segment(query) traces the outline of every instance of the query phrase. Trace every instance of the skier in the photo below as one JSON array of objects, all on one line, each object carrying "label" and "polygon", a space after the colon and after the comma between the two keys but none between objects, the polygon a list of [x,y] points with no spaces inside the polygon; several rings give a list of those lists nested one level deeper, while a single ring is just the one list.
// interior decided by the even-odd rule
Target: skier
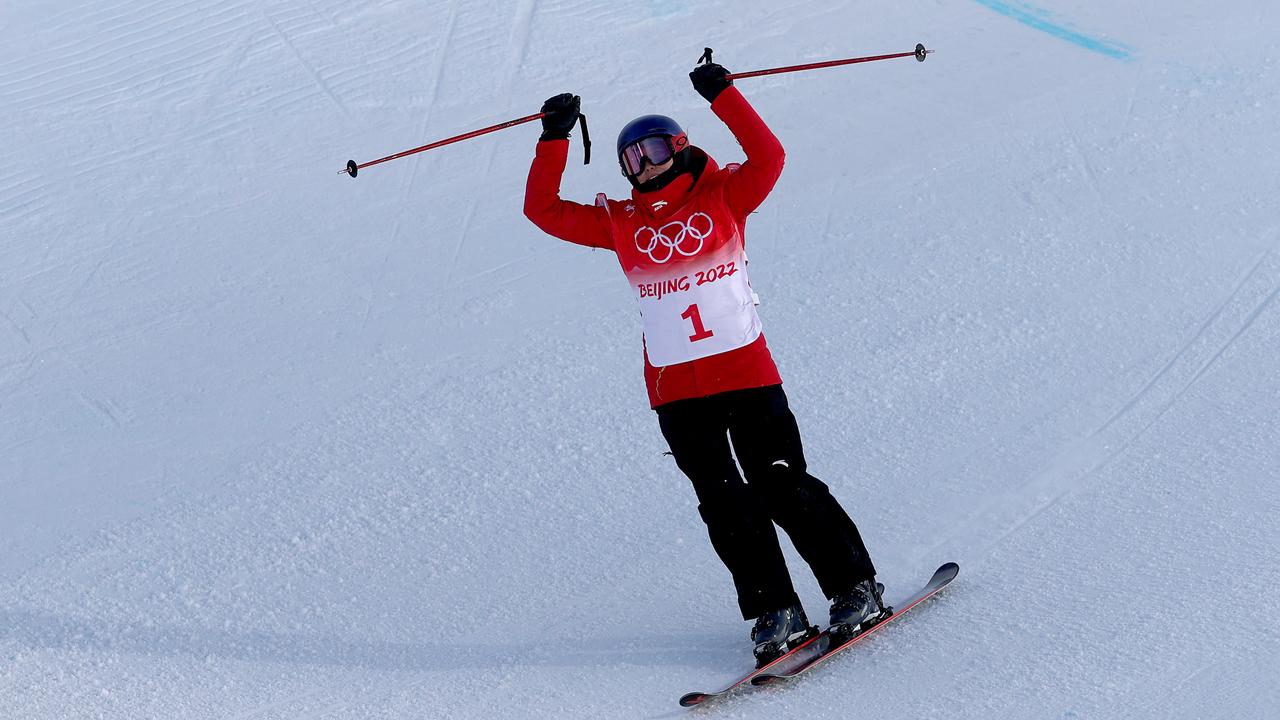
[{"label": "skier", "polygon": [[779,142],[718,64],[707,62],[690,73],[692,84],[741,144],[748,160],[721,168],[669,117],[648,114],[625,125],[617,139],[618,162],[633,188],[629,201],[608,200],[602,192],[593,206],[563,200],[558,196],[569,149],[568,136],[579,116],[580,97],[567,93],[552,97],[543,105],[543,130],[528,177],[524,210],[527,217],[546,233],[576,244],[614,251],[638,299],[643,320],[646,381],[650,403],[676,463],[693,484],[713,548],[731,573],[744,620],[756,620],[751,633],[757,665],[763,666],[816,633],[797,599],[773,524],[786,531],[832,603],[829,620],[838,633],[853,634],[887,617],[870,559],[856,526],[822,482],[808,473],[799,432],[761,328],[748,278],[743,236],[746,217],[768,196],[783,168],[784,153]]}]

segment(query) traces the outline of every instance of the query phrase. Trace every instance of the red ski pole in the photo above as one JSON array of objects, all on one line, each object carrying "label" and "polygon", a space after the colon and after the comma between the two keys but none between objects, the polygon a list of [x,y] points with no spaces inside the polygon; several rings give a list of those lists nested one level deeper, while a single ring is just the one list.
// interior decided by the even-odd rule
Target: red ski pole
[{"label": "red ski pole", "polygon": [[[376,165],[437,148],[540,119],[546,114],[542,112],[497,124],[441,140],[422,146],[401,152],[385,157],[359,164],[353,160],[349,160],[346,167],[338,172],[342,174],[349,174],[352,178],[356,177],[359,170]],[[585,115],[579,113],[579,119],[582,130],[583,140],[585,151],[585,162],[589,164],[590,156],[590,139]]]},{"label": "red ski pole", "polygon": [[[914,57],[920,62],[924,62],[927,56],[935,51],[925,49],[924,44],[917,44],[914,51],[908,52],[827,61],[738,73],[729,74],[726,79],[734,80],[769,75],[803,71],[845,65],[908,57]],[[702,60],[711,62],[711,49],[706,47]]]}]

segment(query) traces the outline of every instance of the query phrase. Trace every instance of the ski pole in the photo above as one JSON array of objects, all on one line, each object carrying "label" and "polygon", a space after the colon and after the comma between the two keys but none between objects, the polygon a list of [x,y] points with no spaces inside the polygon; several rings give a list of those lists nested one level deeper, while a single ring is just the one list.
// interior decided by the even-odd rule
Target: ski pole
[{"label": "ski pole", "polygon": [[[539,113],[507,121],[466,133],[451,137],[375,160],[359,164],[353,160],[349,160],[346,167],[337,173],[346,174],[355,179],[359,170],[376,165],[437,148],[508,128],[538,120],[544,117],[545,113]],[[579,117],[582,133],[585,155],[584,163],[589,165],[590,157],[590,142],[586,116],[580,113]]]},{"label": "ski pole", "polygon": [[[732,80],[749,78],[761,76],[811,70],[815,69],[907,57],[914,57],[920,62],[924,62],[927,56],[935,51],[926,49],[923,44],[916,44],[915,51],[874,56],[861,57],[827,61],[737,73],[727,74],[727,79]],[[704,53],[699,62],[711,62],[712,48],[705,48]]]}]

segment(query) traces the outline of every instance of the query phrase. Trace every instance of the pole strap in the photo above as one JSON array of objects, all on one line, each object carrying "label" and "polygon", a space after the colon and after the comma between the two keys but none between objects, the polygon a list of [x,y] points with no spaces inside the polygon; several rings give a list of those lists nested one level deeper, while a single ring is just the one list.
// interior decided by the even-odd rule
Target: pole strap
[{"label": "pole strap", "polygon": [[584,113],[579,113],[579,122],[582,132],[582,137],[584,148],[584,164],[589,164],[591,156],[591,144],[586,117]]}]

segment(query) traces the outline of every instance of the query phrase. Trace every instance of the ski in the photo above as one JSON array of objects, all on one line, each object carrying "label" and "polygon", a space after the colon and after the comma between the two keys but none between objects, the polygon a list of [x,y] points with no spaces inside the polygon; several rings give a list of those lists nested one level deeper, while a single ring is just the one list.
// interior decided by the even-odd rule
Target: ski
[{"label": "ski", "polygon": [[[818,651],[829,639],[829,629],[820,632],[771,662],[750,672],[716,692],[690,692],[681,697],[679,702],[682,707],[693,707],[727,694],[749,683],[762,674],[794,665],[807,664],[820,655]],[[884,585],[877,583],[879,591],[883,593]]]},{"label": "ski", "polygon": [[693,692],[687,693],[680,698],[679,703],[682,707],[694,707],[702,703],[725,695],[749,683],[756,677],[773,669],[777,669],[799,655],[804,649],[813,647],[821,640],[825,639],[827,632],[823,631],[814,635],[799,645],[767,664],[748,673],[720,690],[712,692]]},{"label": "ski", "polygon": [[790,664],[790,668],[777,672],[756,672],[749,679],[752,685],[761,686],[796,677],[821,664],[881,629],[913,608],[931,597],[948,585],[957,576],[959,568],[956,563],[948,562],[937,569],[927,584],[913,595],[900,603],[893,611],[891,615],[872,626],[833,646],[830,645],[833,636],[829,629],[818,636],[823,642],[812,645],[816,651],[811,654],[802,662]]}]

